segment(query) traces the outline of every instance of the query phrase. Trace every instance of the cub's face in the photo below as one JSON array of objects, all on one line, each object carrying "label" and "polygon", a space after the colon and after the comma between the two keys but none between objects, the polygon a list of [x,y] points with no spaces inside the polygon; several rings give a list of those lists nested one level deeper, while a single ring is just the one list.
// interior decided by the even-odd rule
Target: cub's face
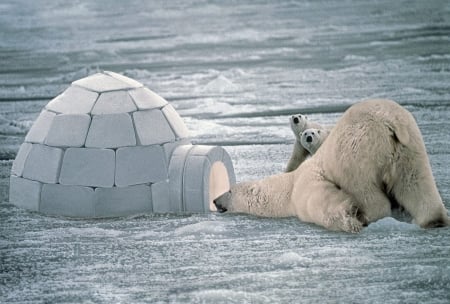
[{"label": "cub's face", "polygon": [[292,115],[290,118],[290,125],[293,132],[297,139],[300,139],[300,136],[305,129],[307,125],[307,116],[300,114],[295,114],[297,115]]},{"label": "cub's face", "polygon": [[308,129],[302,132],[300,141],[302,146],[312,155],[313,154],[317,151],[324,141],[328,135],[328,132],[324,130],[316,129]]}]

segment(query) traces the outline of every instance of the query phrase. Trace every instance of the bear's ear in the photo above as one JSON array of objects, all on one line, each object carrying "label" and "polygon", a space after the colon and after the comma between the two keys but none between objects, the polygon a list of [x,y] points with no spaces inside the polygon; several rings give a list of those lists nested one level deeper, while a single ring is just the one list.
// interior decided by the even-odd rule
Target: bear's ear
[{"label": "bear's ear", "polygon": [[321,132],[320,128],[317,132],[318,132],[319,135]]},{"label": "bear's ear", "polygon": [[410,137],[407,126],[403,124],[396,124],[395,126],[391,124],[388,124],[388,128],[393,132],[393,137],[403,145],[405,146],[408,145],[410,138]]}]

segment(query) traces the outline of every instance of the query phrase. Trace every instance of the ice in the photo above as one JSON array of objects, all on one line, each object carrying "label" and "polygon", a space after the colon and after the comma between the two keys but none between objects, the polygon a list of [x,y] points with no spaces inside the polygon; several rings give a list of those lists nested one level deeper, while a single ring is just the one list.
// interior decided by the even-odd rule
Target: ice
[{"label": "ice", "polygon": [[73,82],[72,85],[74,85],[82,87],[92,91],[102,93],[102,92],[113,91],[136,88],[140,86],[141,84],[137,82],[124,81],[123,78],[119,79],[106,74],[98,73],[91,76]]},{"label": "ice", "polygon": [[149,89],[147,88],[137,88],[139,89],[130,90],[129,93],[139,110],[146,110],[150,109],[161,108],[166,105],[167,105],[167,101]]},{"label": "ice", "polygon": [[124,187],[102,188],[96,188],[95,193],[96,202],[95,209],[96,214],[102,217],[107,216],[118,216],[150,212],[152,211],[152,202],[150,186],[144,185],[135,185],[137,186]]},{"label": "ice", "polygon": [[118,113],[120,114],[97,115],[93,116],[86,141],[85,146],[89,148],[116,148],[126,146],[132,146],[136,145],[136,138],[132,120],[130,115],[126,113]]},{"label": "ice", "polygon": [[189,235],[194,236],[198,236],[204,234],[211,235],[218,234],[222,234],[226,232],[226,226],[222,223],[214,221],[202,221],[202,222],[191,224],[178,228],[176,228],[174,232],[176,236],[181,236],[181,235],[185,236]]},{"label": "ice", "polygon": [[137,136],[140,144],[143,145],[161,144],[175,141],[175,136],[166,118],[160,110],[147,110],[145,111],[138,111],[133,113],[133,117],[136,129]]},{"label": "ice", "polygon": [[309,267],[313,262],[312,258],[302,256],[299,254],[295,252],[286,252],[275,258],[273,260],[274,265],[278,266],[279,267]]},{"label": "ice", "polygon": [[42,188],[41,199],[39,211],[48,214],[59,215],[63,214],[70,217],[89,218],[95,216],[94,201],[95,203],[94,189],[90,187],[74,186],[69,186],[58,184],[44,184]]},{"label": "ice", "polygon": [[20,147],[11,169],[11,174],[18,176],[22,176],[25,163],[30,151],[31,151],[32,145],[33,144],[27,143],[23,143]]},{"label": "ice", "polygon": [[[274,300],[269,297],[263,295],[262,291],[258,292],[253,292],[232,290],[223,288],[216,288],[214,289],[208,289],[193,291],[186,295],[196,303],[206,303],[229,304],[258,303],[266,303],[268,304],[273,303]],[[174,297],[175,303],[178,299],[178,297]]]},{"label": "ice", "polygon": [[48,145],[58,147],[80,147],[84,145],[91,120],[90,115],[84,114],[61,114],[55,116],[52,123],[45,140],[45,144]]},{"label": "ice", "polygon": [[44,110],[43,110],[38,117],[27,134],[25,138],[25,142],[38,143],[43,144],[46,137],[51,126],[53,120],[56,115],[57,114]]},{"label": "ice", "polygon": [[391,217],[387,217],[370,224],[367,228],[366,230],[369,231],[377,232],[400,231],[416,231],[421,230],[423,229],[419,226],[411,223],[402,222],[395,219]]},{"label": "ice", "polygon": [[28,209],[34,211],[39,211],[39,205],[40,201],[41,189],[42,184],[36,181],[34,181],[12,175],[11,174],[10,181],[10,186],[9,199],[10,203],[14,204],[20,207]]},{"label": "ice", "polygon": [[67,88],[63,93],[55,98],[47,104],[46,109],[57,113],[70,114],[86,114],[90,112],[94,104],[98,97],[98,93],[93,92],[76,86],[72,86]]},{"label": "ice", "polygon": [[94,115],[103,114],[110,114],[132,112],[137,110],[137,109],[127,91],[115,91],[111,92],[107,92],[100,94],[100,95],[91,113]]},{"label": "ice", "polygon": [[222,75],[219,75],[219,76],[208,83],[203,89],[203,91],[210,92],[219,93],[234,92],[238,90],[238,86],[231,82],[229,79]]},{"label": "ice", "polygon": [[165,106],[162,110],[168,121],[174,131],[177,138],[185,138],[189,137],[189,132],[184,122],[174,108],[169,104],[169,105]]},{"label": "ice", "polygon": [[73,185],[99,187],[111,187],[114,185],[115,163],[115,152],[110,149],[100,149],[78,148],[68,148],[65,153],[61,168],[60,183],[66,185]]},{"label": "ice", "polygon": [[33,144],[30,151],[24,167],[23,173],[23,177],[33,180],[40,181],[46,183],[54,183],[58,182],[60,166],[61,166],[61,161],[64,153],[62,149],[50,147],[43,145],[37,144]]},{"label": "ice", "polygon": [[115,184],[119,187],[139,184],[159,182],[168,178],[168,167],[166,163],[165,153],[161,146],[156,145],[154,146],[126,147],[117,149],[116,154]]}]

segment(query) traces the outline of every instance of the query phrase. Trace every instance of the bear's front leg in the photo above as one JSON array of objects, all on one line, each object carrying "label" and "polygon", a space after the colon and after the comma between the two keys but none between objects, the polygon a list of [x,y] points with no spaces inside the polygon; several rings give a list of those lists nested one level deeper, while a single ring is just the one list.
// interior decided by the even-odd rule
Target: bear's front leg
[{"label": "bear's front leg", "polygon": [[324,181],[316,181],[314,185],[309,185],[314,188],[308,191],[307,197],[300,198],[305,201],[296,203],[297,209],[297,215],[300,220],[317,224],[334,231],[343,231],[353,233],[357,233],[361,231],[363,227],[367,225],[368,221],[359,203],[350,195],[331,182],[323,180]]}]

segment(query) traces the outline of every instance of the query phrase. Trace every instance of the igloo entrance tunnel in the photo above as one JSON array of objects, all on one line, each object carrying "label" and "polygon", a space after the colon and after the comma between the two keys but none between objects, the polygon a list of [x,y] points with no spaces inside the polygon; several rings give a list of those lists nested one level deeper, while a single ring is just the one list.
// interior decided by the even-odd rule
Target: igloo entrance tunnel
[{"label": "igloo entrance tunnel", "polygon": [[111,72],[101,72],[73,82],[69,88],[48,103],[32,126],[19,150],[11,170],[9,199],[11,204],[48,214],[75,217],[105,217],[154,212],[159,213],[207,212],[215,209],[212,200],[228,190],[235,181],[234,171],[230,157],[224,149],[218,146],[192,145],[184,122],[172,106],[164,99],[133,79]]}]

